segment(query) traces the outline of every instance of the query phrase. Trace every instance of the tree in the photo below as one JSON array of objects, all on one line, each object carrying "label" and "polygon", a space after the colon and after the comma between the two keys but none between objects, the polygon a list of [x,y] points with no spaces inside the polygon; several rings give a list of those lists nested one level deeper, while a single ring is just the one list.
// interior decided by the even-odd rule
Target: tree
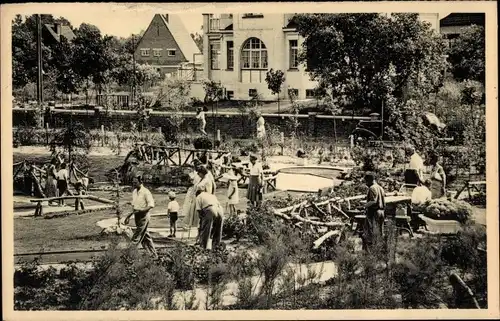
[{"label": "tree", "polygon": [[[212,116],[214,112],[214,103],[217,102],[223,98],[224,90],[220,82],[217,82],[213,80],[209,80],[211,81],[204,81],[203,86],[203,87],[205,91],[205,95],[204,102],[207,103],[211,103],[212,109]],[[213,117],[214,121],[214,140],[215,142],[216,124],[216,117]]]},{"label": "tree", "polygon": [[117,62],[110,74],[112,78],[116,81],[118,85],[125,85],[132,86],[135,84],[136,87],[141,87],[149,83],[152,87],[158,81],[160,80],[161,76],[159,72],[152,65],[146,64],[135,63],[135,70],[134,67],[134,63],[130,54],[126,54],[118,58]]},{"label": "tree", "polygon": [[203,36],[200,34],[196,32],[197,33],[192,33],[190,34],[192,39],[193,39],[200,51],[201,53],[203,50]]},{"label": "tree", "polygon": [[464,28],[464,32],[453,42],[449,51],[449,61],[451,64],[451,72],[456,79],[460,81],[468,79],[479,81],[484,85],[485,81],[485,31],[483,26],[473,26]]},{"label": "tree", "polygon": [[273,70],[272,68],[266,73],[266,77],[265,80],[268,85],[268,89],[272,92],[273,95],[277,95],[278,109],[278,113],[280,113],[280,99],[279,94],[280,96],[282,86],[285,81],[285,77],[283,72],[280,70]]},{"label": "tree", "polygon": [[364,14],[297,14],[294,19],[297,24],[297,30],[305,39],[299,57],[299,61],[306,61],[312,79],[324,84],[333,104],[352,109],[362,109],[368,107],[379,113],[387,95],[392,95],[402,100],[407,89],[417,84],[420,91],[432,92],[439,84],[440,76],[445,65],[444,45],[439,36],[426,24],[419,21],[417,14],[394,14],[390,17],[377,14]]},{"label": "tree", "polygon": [[62,37],[60,41],[54,48],[51,62],[55,69],[55,76],[56,88],[64,94],[68,94],[77,93],[81,80],[78,74],[73,70],[73,66],[74,58],[73,59],[74,49],[72,43],[68,42],[66,38]]},{"label": "tree", "polygon": [[117,57],[110,45],[112,42],[112,37],[108,36],[103,37],[99,29],[95,26],[83,23],[76,32],[76,38],[73,40],[74,44],[73,69],[77,75],[87,82],[87,87],[86,92],[88,104],[88,92],[89,82],[92,81],[97,87],[99,94],[108,79],[109,73],[114,66]]}]

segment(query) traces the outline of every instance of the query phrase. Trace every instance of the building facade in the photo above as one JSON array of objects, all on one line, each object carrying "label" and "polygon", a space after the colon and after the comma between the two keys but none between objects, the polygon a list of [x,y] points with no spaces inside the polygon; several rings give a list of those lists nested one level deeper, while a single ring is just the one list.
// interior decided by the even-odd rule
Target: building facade
[{"label": "building facade", "polygon": [[135,60],[139,63],[146,63],[155,66],[162,75],[170,76],[186,70],[193,70],[193,66],[201,69],[203,60],[201,52],[178,16],[165,14],[155,14],[150,24],[137,44],[135,52]]},{"label": "building facade", "polygon": [[[221,82],[226,89],[226,93],[229,98],[241,100],[250,99],[256,92],[264,99],[277,99],[269,90],[265,81],[266,73],[271,68],[285,72],[285,80],[280,97],[286,100],[291,92],[299,99],[313,98],[313,91],[316,85],[305,70],[305,66],[298,64],[298,53],[304,39],[300,37],[292,21],[293,14],[246,13],[241,14],[203,14],[203,30],[204,34],[203,45],[203,71],[204,78]],[[439,29],[439,14],[421,14],[420,19],[429,22],[434,29]]]}]

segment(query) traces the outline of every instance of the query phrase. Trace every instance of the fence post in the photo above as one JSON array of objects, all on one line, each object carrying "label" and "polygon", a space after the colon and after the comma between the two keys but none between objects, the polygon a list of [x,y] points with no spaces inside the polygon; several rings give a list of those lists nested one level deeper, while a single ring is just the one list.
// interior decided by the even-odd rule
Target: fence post
[{"label": "fence post", "polygon": [[284,132],[280,132],[280,139],[281,151],[281,155],[284,155]]},{"label": "fence post", "polygon": [[220,141],[219,142],[221,141],[220,130],[221,129],[217,129],[217,132],[216,141]]},{"label": "fence post", "polygon": [[104,125],[101,125],[101,129],[102,143],[103,148],[105,144],[105,132]]}]

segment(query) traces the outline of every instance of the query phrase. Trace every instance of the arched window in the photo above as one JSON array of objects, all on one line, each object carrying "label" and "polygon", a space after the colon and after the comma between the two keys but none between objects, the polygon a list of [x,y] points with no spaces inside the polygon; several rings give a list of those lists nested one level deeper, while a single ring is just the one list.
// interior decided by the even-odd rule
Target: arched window
[{"label": "arched window", "polygon": [[267,50],[265,45],[260,39],[256,38],[249,38],[242,47],[241,56],[241,69],[268,69],[268,59]]}]

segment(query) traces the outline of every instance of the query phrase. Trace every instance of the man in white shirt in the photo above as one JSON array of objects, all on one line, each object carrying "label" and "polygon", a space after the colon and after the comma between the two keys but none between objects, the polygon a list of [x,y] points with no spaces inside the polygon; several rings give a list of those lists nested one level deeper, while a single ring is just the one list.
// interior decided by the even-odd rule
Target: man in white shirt
[{"label": "man in white shirt", "polygon": [[138,175],[132,180],[135,187],[132,193],[132,200],[131,204],[133,208],[133,212],[126,217],[124,223],[128,224],[132,215],[134,215],[136,228],[131,241],[134,245],[138,246],[140,244],[151,254],[156,258],[158,257],[152,238],[147,230],[150,219],[150,211],[155,205],[151,192],[142,184],[142,177]]},{"label": "man in white shirt", "polygon": [[[414,179],[410,179],[405,183],[414,184],[418,184],[419,182],[423,182],[423,176],[424,168],[425,168],[423,160],[419,154],[418,154],[413,146],[408,147],[408,152],[411,156],[410,155],[410,160],[408,168],[409,171],[414,172],[416,176]],[[416,182],[412,182],[415,178]]]},{"label": "man in white shirt", "polygon": [[196,210],[200,216],[200,221],[199,236],[200,244],[203,248],[207,248],[208,241],[211,235],[213,235],[212,244],[212,248],[216,247],[220,244],[222,236],[223,214],[223,209],[215,195],[200,191],[196,191]]}]

